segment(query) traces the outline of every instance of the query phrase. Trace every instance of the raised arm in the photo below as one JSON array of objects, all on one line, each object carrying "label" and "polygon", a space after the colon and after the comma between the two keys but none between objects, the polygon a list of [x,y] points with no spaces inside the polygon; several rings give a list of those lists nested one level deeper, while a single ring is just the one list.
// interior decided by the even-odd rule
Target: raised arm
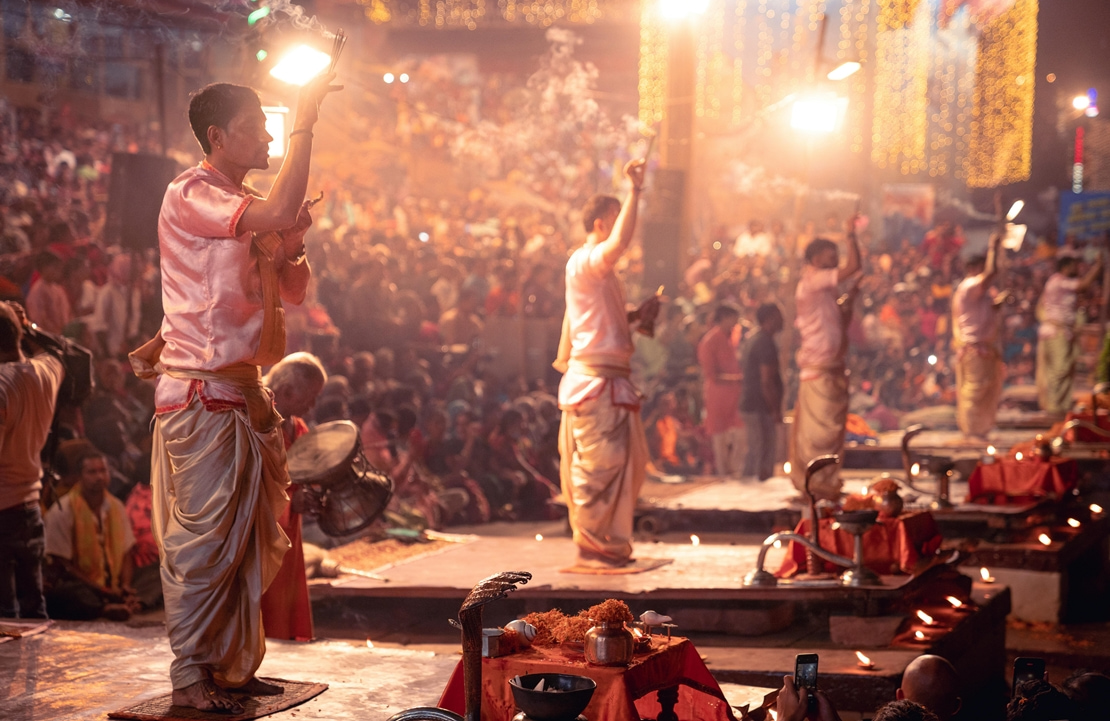
[{"label": "raised arm", "polygon": [[236,227],[236,233],[250,232],[259,233],[282,230],[294,225],[297,221],[306,195],[312,143],[312,130],[319,117],[319,105],[327,94],[342,87],[330,85],[335,76],[332,72],[313,79],[300,90],[294,130],[290,133],[288,151],[268,196],[250,203],[245,210]]},{"label": "raised arm", "polygon": [[641,159],[629,161],[624,170],[624,174],[632,182],[632,188],[621,209],[609,237],[598,245],[602,260],[609,267],[614,266],[630,245],[636,225],[638,213],[638,205],[643,186],[646,160]]},{"label": "raised arm", "polygon": [[984,291],[989,287],[997,274],[998,268],[998,257],[1003,237],[1002,231],[998,231],[991,236],[982,276],[982,287]]},{"label": "raised arm", "polygon": [[1086,291],[1100,276],[1103,269],[1103,252],[1100,250],[1099,256],[1094,264],[1087,274],[1081,278],[1077,288],[1079,292]]},{"label": "raised arm", "polygon": [[856,213],[848,219],[846,226],[847,259],[845,265],[839,268],[838,275],[838,282],[843,282],[860,270],[861,266],[860,254],[856,232],[856,225],[860,215]]}]

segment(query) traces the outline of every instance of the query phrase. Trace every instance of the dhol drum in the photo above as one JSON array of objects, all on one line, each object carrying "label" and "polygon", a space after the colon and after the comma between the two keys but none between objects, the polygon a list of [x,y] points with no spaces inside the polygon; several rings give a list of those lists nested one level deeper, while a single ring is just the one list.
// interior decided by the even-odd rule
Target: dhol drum
[{"label": "dhol drum", "polygon": [[393,483],[389,476],[372,466],[362,453],[358,427],[350,421],[335,421],[320,425],[295,441],[287,453],[288,471],[293,482],[312,487],[320,498],[320,510],[316,517],[320,529],[330,537],[346,536],[362,530],[374,522],[385,510],[393,494]]}]

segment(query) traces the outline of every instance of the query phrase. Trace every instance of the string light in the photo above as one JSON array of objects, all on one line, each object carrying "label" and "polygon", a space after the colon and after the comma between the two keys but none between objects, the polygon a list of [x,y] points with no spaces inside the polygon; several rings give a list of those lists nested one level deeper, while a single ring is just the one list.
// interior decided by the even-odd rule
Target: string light
[{"label": "string light", "polygon": [[930,40],[929,3],[922,3],[918,0],[890,0],[880,3],[877,21],[875,84],[872,160],[881,168],[895,167],[903,174],[918,173],[924,166],[928,123],[927,108],[928,77],[931,57],[929,52]]},{"label": "string light", "polygon": [[1030,171],[1034,90],[1033,74],[1035,70],[1038,0],[1015,0],[1012,7],[984,24],[980,40],[973,112],[970,129],[967,184],[972,187],[993,187],[1029,179]]},{"label": "string light", "polygon": [[743,116],[742,100],[744,96],[743,55],[745,51],[745,35],[748,26],[745,17],[747,6],[746,0],[736,0],[736,6],[733,27],[733,45],[734,55],[732,71],[733,75],[732,102],[732,114],[731,123],[734,128],[740,126]]},{"label": "string light", "polygon": [[481,25],[499,22],[524,23],[546,27],[558,22],[568,22],[574,24],[592,24],[601,17],[603,0],[414,0],[356,0],[363,7],[366,17],[376,23],[411,24],[444,28],[475,30]]}]

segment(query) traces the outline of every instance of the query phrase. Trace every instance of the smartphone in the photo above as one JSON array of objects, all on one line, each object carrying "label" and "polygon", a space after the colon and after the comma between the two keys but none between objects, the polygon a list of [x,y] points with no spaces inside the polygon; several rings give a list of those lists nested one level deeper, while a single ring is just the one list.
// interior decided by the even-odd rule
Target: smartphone
[{"label": "smartphone", "polygon": [[817,689],[818,659],[818,654],[798,654],[796,658],[794,677],[796,686],[805,687],[809,692],[809,708],[816,708],[817,700],[814,693]]},{"label": "smartphone", "polygon": [[1043,658],[1023,657],[1019,657],[1015,659],[1013,670],[1012,697],[1016,696],[1016,689],[1022,683],[1033,680],[1043,680],[1045,677],[1045,662]]}]

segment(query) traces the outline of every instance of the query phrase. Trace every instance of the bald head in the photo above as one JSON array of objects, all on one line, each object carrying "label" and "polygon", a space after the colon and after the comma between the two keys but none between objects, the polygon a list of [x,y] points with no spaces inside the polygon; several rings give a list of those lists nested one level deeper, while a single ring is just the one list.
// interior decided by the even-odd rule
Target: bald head
[{"label": "bald head", "polygon": [[904,672],[901,686],[897,691],[897,698],[915,702],[934,712],[940,721],[946,721],[954,716],[960,710],[959,683],[957,672],[950,662],[940,656],[932,655],[923,655],[911,662]]}]

